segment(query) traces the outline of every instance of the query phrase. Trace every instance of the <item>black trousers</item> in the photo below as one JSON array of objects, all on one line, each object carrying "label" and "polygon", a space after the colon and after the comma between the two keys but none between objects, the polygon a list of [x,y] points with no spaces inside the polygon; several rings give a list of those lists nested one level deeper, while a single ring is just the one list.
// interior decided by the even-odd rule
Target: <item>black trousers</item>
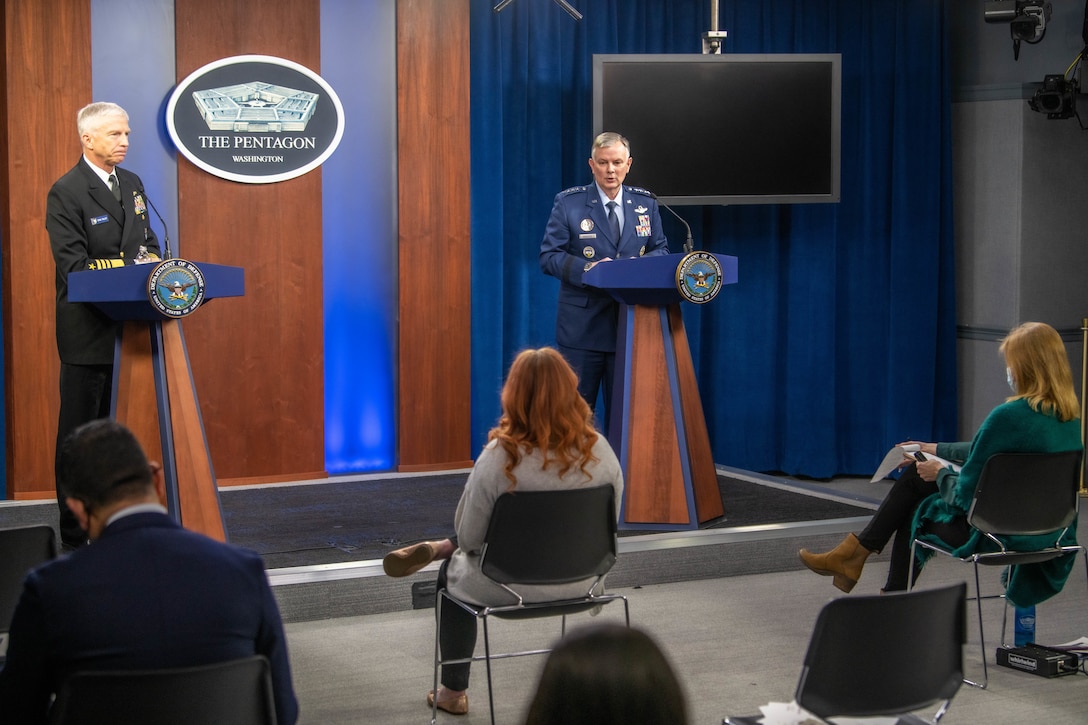
[{"label": "black trousers", "polygon": [[[446,600],[441,608],[440,625],[439,647],[442,659],[457,659],[471,657],[474,653],[477,636],[477,623],[476,618],[457,605]],[[470,670],[470,663],[443,665],[440,680],[442,685],[452,691],[462,691],[468,688]],[[436,590],[440,591],[446,588],[448,559],[440,566]],[[440,595],[436,594],[436,604]]]},{"label": "black trousers", "polygon": [[578,377],[578,387],[579,393],[587,403],[592,411],[596,410],[598,393],[602,393],[603,419],[602,432],[608,433],[610,420],[616,356],[615,352],[606,352],[585,350],[558,345],[557,348],[570,365]]},{"label": "black trousers", "polygon": [[60,408],[55,455],[55,482],[59,512],[59,525],[62,544],[68,548],[75,548],[87,542],[87,535],[65,503],[65,494],[60,484],[61,475],[60,466],[62,446],[68,435],[81,425],[95,419],[109,417],[112,391],[113,365],[77,365],[62,363],[60,373]]},{"label": "black trousers", "polygon": [[[915,464],[910,464],[901,474],[867,526],[857,537],[862,546],[874,552],[881,552],[894,535],[890,564],[884,591],[905,591],[908,587],[912,534],[912,526],[915,513],[922,501],[938,492],[937,483],[926,481],[919,476]],[[948,524],[929,523],[926,530],[935,534],[951,546],[959,546],[966,542],[971,532],[965,517],[960,517]],[[916,567],[915,580],[919,573]]]}]

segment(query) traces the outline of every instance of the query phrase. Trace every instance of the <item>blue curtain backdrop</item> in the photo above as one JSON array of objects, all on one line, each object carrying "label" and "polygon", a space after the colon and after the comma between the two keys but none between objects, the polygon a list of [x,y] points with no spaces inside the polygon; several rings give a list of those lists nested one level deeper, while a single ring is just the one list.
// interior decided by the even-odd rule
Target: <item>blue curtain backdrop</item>
[{"label": "blue curtain backdrop", "polygon": [[[686,306],[684,313],[716,462],[749,470],[821,477],[872,472],[888,447],[902,439],[952,440],[957,421],[947,12],[943,0],[728,0],[721,5],[720,29],[727,31],[726,53],[842,53],[842,196],[839,204],[679,208],[692,225],[698,247],[739,257],[740,280],[707,306]],[[553,344],[557,280],[540,273],[536,257],[555,192],[592,180],[586,161],[591,140],[592,55],[608,53],[697,53],[710,22],[707,0],[573,0],[585,18],[577,23],[551,0],[518,0],[496,15],[489,0],[472,2],[473,432],[479,446],[498,415],[498,391],[510,359],[523,347]],[[679,251],[683,227],[665,220],[673,251]],[[628,182],[653,189],[653,179],[638,177],[638,148]]]}]

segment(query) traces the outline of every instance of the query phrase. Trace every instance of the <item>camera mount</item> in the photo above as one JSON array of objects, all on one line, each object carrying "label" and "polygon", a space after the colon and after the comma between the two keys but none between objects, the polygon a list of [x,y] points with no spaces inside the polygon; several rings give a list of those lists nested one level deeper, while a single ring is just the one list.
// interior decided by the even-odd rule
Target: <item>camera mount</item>
[{"label": "camera mount", "polygon": [[[1088,57],[1088,45],[1087,43],[1067,69],[1064,74],[1047,74],[1044,78],[1042,85],[1028,101],[1029,106],[1034,111],[1047,114],[1047,118],[1052,120],[1076,117],[1081,129],[1088,130],[1076,108],[1076,102],[1080,92],[1079,69],[1081,61]],[[1088,35],[1088,27],[1085,34]]]},{"label": "camera mount", "polygon": [[1046,27],[1052,16],[1052,6],[1048,0],[986,0],[984,8],[984,18],[987,23],[1009,23],[1013,44],[1014,60],[1018,60],[1021,42],[1032,44],[1040,42],[1045,35]]},{"label": "camera mount", "polygon": [[[552,0],[572,17],[576,21],[580,21],[584,16],[566,0]],[[497,13],[501,11],[514,1],[512,0],[500,0],[493,8],[493,12]]]},{"label": "camera mount", "polygon": [[1076,97],[1079,91],[1079,82],[1074,78],[1068,79],[1062,74],[1049,74],[1044,77],[1043,85],[1028,102],[1033,111],[1047,113],[1047,118],[1052,120],[1069,118],[1076,115]]}]

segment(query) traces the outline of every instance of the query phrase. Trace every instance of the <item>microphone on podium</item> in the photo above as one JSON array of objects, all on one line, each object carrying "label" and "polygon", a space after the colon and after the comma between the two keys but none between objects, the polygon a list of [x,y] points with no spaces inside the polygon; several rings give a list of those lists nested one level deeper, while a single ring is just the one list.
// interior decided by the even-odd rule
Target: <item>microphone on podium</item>
[{"label": "microphone on podium", "polygon": [[147,194],[145,189],[141,185],[141,193],[161,223],[164,231],[163,260],[169,260],[173,258],[170,248],[168,228],[165,221],[153,204]]},{"label": "microphone on podium", "polygon": [[694,249],[692,233],[690,226],[682,217],[669,206],[659,199],[656,195],[651,192],[650,196],[658,202],[660,206],[668,210],[674,216],[681,221],[687,232],[687,237],[683,247],[684,253],[691,253]]}]

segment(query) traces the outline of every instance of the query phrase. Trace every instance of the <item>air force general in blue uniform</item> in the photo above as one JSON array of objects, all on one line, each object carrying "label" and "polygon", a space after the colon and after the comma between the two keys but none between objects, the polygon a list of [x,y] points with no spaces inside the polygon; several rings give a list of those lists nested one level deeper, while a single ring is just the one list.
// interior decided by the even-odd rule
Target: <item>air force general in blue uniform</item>
[{"label": "air force general in blue uniform", "polygon": [[[541,246],[539,260],[542,271],[561,280],[556,321],[556,344],[579,376],[579,391],[591,408],[595,407],[599,388],[604,384],[605,428],[607,432],[614,375],[619,305],[606,291],[583,284],[583,274],[596,264],[608,260],[668,254],[667,241],[662,229],[656,197],[644,189],[622,185],[632,161],[628,140],[618,134],[602,133],[594,140],[589,164],[594,176],[594,183],[564,190],[556,196]],[[616,214],[615,226],[610,218],[610,210]]]}]

